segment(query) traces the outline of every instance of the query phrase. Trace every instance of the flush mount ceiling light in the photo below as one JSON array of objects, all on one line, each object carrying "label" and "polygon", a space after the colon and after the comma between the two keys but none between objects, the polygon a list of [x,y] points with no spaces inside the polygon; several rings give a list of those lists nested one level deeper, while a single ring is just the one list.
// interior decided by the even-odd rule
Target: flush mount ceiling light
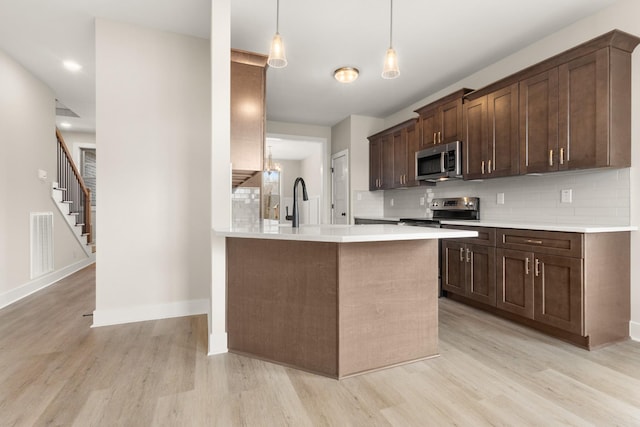
[{"label": "flush mount ceiling light", "polygon": [[81,70],[82,66],[76,62],[71,60],[67,60],[63,61],[63,66],[68,70],[72,72],[77,72]]},{"label": "flush mount ceiling light", "polygon": [[396,78],[400,75],[400,71],[398,65],[397,55],[395,51],[392,46],[392,39],[393,17],[393,0],[390,0],[390,40],[389,47],[386,52],[383,69],[382,76],[385,79],[392,79]]},{"label": "flush mount ceiling light", "polygon": [[342,67],[334,70],[334,78],[338,81],[342,83],[350,83],[354,81],[358,78],[359,74],[359,70],[354,67]]},{"label": "flush mount ceiling light", "polygon": [[284,45],[281,37],[279,33],[279,0],[277,0],[276,32],[272,40],[268,59],[267,64],[274,68],[282,68],[287,66],[287,62]]},{"label": "flush mount ceiling light", "polygon": [[61,122],[60,125],[60,127],[66,129],[71,128],[71,124],[68,122]]}]

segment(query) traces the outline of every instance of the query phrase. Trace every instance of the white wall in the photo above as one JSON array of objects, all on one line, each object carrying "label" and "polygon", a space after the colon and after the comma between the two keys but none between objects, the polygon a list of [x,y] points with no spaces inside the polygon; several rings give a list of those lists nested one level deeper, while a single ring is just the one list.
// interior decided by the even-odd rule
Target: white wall
[{"label": "white wall", "polygon": [[[640,3],[636,0],[623,0],[600,12],[573,24],[458,82],[390,116],[385,119],[385,128],[401,122],[411,117],[415,117],[413,110],[454,91],[462,87],[466,87],[478,89],[524,68],[616,28],[640,36]],[[629,172],[629,220],[632,225],[640,225],[640,48],[637,47],[632,55],[632,161],[633,165]],[[640,341],[640,264],[632,262],[631,281],[631,337]],[[640,232],[632,232],[631,260],[640,259]]]},{"label": "white wall", "polygon": [[100,164],[97,170],[97,188],[100,195],[101,219],[99,223],[100,245],[97,255],[96,310],[94,314],[94,326],[208,312],[211,277],[211,85],[210,48],[208,40],[159,31],[97,18],[96,23],[96,78],[97,144],[100,148]]},{"label": "white wall", "polygon": [[346,149],[349,150],[349,162],[350,210],[351,214],[350,223],[353,223],[353,217],[363,212],[371,212],[367,215],[374,216],[382,211],[382,195],[363,196],[363,192],[367,192],[369,188],[369,144],[368,137],[384,129],[384,119],[356,115],[352,115],[332,127],[333,136],[336,143],[333,149],[333,154]]},{"label": "white wall", "polygon": [[[281,189],[283,197],[293,197],[293,187],[295,179],[302,174],[302,166],[301,161],[297,160],[290,160],[274,159],[274,162],[281,166]],[[291,207],[289,212],[291,214]],[[282,210],[284,216],[284,209],[283,211]]]},{"label": "white wall", "polygon": [[[0,307],[7,305],[37,290],[86,265],[89,260],[70,230],[52,200],[52,182],[56,180],[55,100],[53,92],[5,53],[0,50],[0,127],[3,140],[0,158],[0,204]],[[54,272],[38,278],[30,278],[30,212],[45,212],[54,212]],[[48,177],[43,181],[38,179],[38,169],[46,170]]]},{"label": "white wall", "polygon": [[325,190],[323,180],[325,172],[326,172],[323,166],[323,154],[321,144],[315,144],[306,158],[301,161],[301,167],[300,176],[304,178],[309,197],[319,197],[323,192],[323,190],[330,191],[330,188]]}]

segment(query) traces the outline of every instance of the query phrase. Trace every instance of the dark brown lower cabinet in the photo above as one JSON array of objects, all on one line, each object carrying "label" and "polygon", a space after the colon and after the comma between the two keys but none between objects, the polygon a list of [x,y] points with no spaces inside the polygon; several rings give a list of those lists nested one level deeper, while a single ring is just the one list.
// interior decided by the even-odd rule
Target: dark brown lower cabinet
[{"label": "dark brown lower cabinet", "polygon": [[592,233],[575,233],[540,231],[519,229],[493,229],[495,239],[491,239],[491,229],[478,227],[479,235],[475,242],[484,240],[485,245],[475,245],[466,241],[442,240],[442,287],[452,299],[463,302],[535,328],[548,334],[589,349],[593,349],[626,339],[629,335],[630,305],[630,237],[628,232]]},{"label": "dark brown lower cabinet", "polygon": [[528,252],[504,249],[497,249],[497,301],[496,306],[501,309],[527,318],[533,319],[534,315],[534,278],[531,269],[533,254]]},{"label": "dark brown lower cabinet", "polygon": [[466,244],[453,240],[444,240],[442,244],[443,251],[442,270],[442,288],[447,291],[459,294],[488,305],[495,306],[496,301],[495,248],[481,245]]},{"label": "dark brown lower cabinet", "polygon": [[583,330],[582,291],[582,259],[560,256],[540,254],[515,250],[497,249],[498,262],[497,269],[497,307],[501,309],[572,333],[581,334]]}]

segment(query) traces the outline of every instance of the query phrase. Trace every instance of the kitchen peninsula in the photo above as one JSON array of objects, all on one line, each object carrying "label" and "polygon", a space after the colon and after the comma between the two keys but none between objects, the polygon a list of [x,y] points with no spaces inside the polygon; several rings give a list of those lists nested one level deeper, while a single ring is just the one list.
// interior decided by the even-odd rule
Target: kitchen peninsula
[{"label": "kitchen peninsula", "polygon": [[213,230],[216,235],[226,237],[227,275],[227,320],[228,346],[230,351],[290,366],[335,378],[340,378],[436,356],[438,352],[438,239],[478,236],[476,231],[470,231],[384,225],[312,225],[296,227],[261,224],[252,228]]}]

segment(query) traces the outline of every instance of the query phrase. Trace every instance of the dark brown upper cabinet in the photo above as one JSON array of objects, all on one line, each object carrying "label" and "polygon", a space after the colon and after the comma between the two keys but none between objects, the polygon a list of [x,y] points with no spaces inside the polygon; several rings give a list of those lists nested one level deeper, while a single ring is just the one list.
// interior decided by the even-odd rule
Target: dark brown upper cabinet
[{"label": "dark brown upper cabinet", "polygon": [[416,119],[411,119],[369,137],[370,145],[369,161],[370,169],[369,184],[370,190],[401,188],[420,185],[415,179],[415,153],[418,149],[416,125]]},{"label": "dark brown upper cabinet", "polygon": [[[481,97],[513,85],[518,84],[519,171],[505,169],[502,173],[509,175],[604,167],[630,167],[631,145],[631,53],[640,41],[638,37],[614,30],[532,66],[475,92],[469,95],[469,105],[465,106],[465,136],[470,144],[491,137],[498,127],[493,130],[489,99],[484,106]],[[488,169],[497,172],[505,166],[503,160],[489,156],[493,164],[489,169],[483,146],[470,145],[464,178],[471,179],[482,176],[482,159],[485,160],[485,176]],[[503,121],[502,132],[510,132]],[[481,126],[482,118],[487,116],[485,127]],[[477,158],[481,161],[478,167]]]},{"label": "dark brown upper cabinet", "polygon": [[463,106],[463,149],[465,154],[463,158],[465,179],[480,179],[504,176],[517,175],[519,170],[518,127],[518,84],[513,84],[482,96],[466,100]]},{"label": "dark brown upper cabinet", "polygon": [[529,78],[522,80],[519,85],[520,103],[520,173],[524,174],[531,173],[538,173],[558,170],[558,162],[554,160],[558,154],[558,70],[554,68]]},{"label": "dark brown upper cabinet", "polygon": [[[629,52],[612,45],[575,59],[558,67],[559,79],[559,150],[557,160],[559,169],[578,169],[600,167],[630,167],[631,160],[631,57]],[[636,44],[640,41],[634,37]]]},{"label": "dark brown upper cabinet", "polygon": [[380,190],[393,188],[394,147],[392,135],[388,134],[377,134],[369,138],[370,142],[369,153],[369,185],[370,191]]},{"label": "dark brown upper cabinet", "polygon": [[453,93],[432,103],[415,110],[419,115],[418,123],[420,143],[421,148],[439,144],[462,140],[463,130],[462,122],[463,118],[462,104],[464,95],[470,92],[470,89],[461,89]]}]

